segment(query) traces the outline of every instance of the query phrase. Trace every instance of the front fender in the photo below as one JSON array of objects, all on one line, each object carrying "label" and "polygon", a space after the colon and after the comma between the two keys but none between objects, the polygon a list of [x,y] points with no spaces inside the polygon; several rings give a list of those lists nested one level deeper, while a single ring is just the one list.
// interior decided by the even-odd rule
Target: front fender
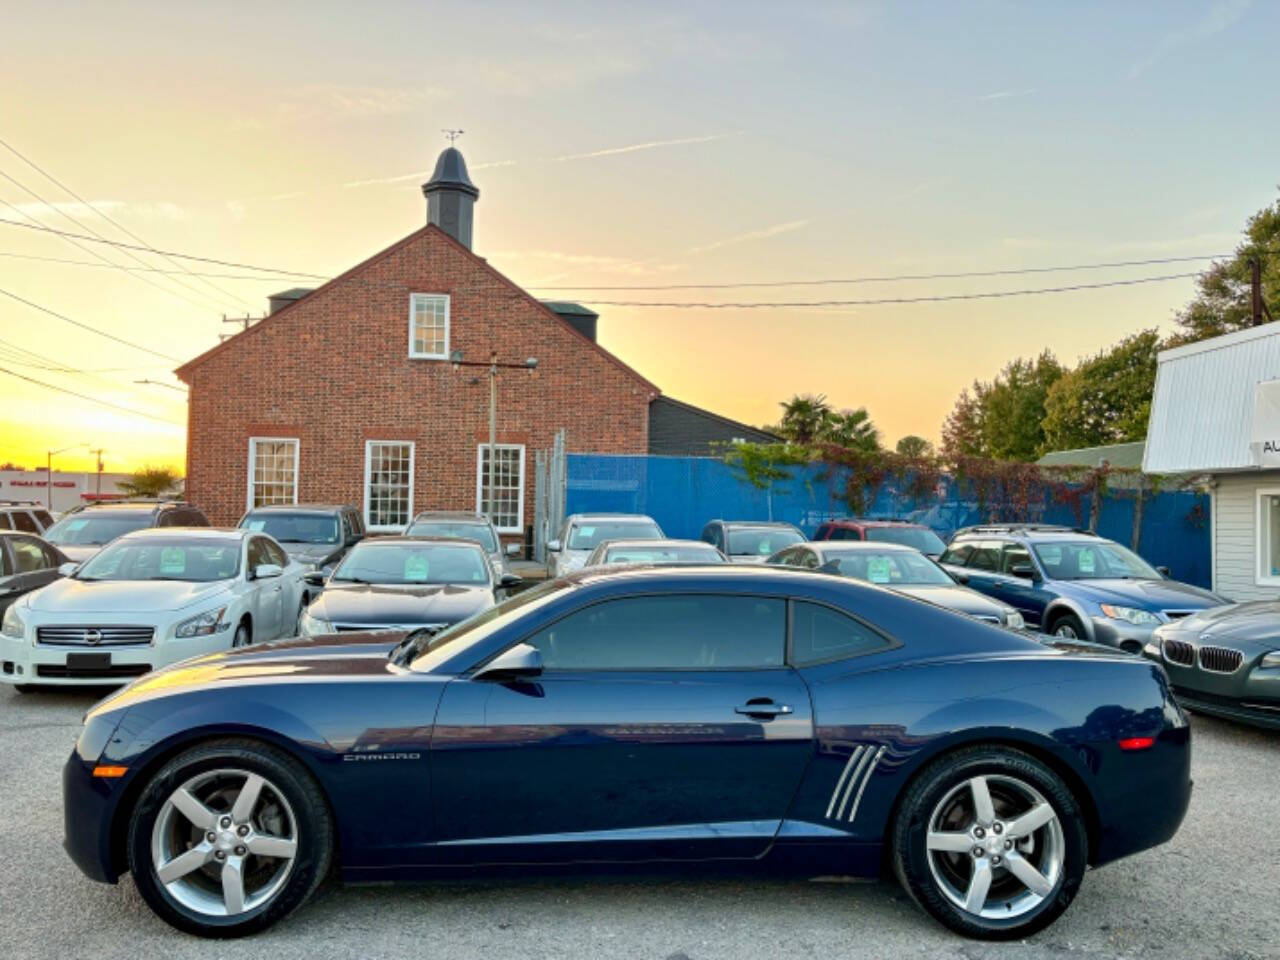
[{"label": "front fender", "polygon": [[1042,616],[1041,625],[1042,632],[1049,632],[1049,626],[1057,614],[1065,612],[1074,615],[1082,626],[1086,635],[1083,639],[1095,642],[1094,627],[1092,617],[1081,602],[1073,598],[1067,597],[1057,597],[1048,604]]}]

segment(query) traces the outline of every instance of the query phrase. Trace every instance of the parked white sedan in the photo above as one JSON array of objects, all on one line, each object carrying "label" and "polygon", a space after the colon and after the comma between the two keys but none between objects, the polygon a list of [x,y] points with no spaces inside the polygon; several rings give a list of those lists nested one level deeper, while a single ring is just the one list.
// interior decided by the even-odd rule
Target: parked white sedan
[{"label": "parked white sedan", "polygon": [[128,533],[79,566],[65,578],[25,596],[5,611],[0,629],[0,681],[16,684],[20,690],[35,685],[94,685],[122,683],[151,670],[190,657],[255,642],[295,635],[303,594],[303,566],[292,561],[273,538],[250,530],[223,530],[208,528],[154,528]]}]

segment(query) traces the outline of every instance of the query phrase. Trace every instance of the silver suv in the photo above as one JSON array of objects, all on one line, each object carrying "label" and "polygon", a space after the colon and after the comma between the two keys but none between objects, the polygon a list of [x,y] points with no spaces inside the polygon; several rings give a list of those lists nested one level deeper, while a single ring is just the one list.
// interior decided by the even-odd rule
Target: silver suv
[{"label": "silver suv", "polygon": [[12,530],[40,535],[55,523],[49,511],[37,502],[33,501],[0,500],[0,530]]}]

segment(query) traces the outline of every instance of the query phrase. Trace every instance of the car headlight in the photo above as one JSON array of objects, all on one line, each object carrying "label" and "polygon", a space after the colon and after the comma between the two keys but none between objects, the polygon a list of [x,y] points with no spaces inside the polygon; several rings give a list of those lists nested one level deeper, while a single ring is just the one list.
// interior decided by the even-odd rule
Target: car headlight
[{"label": "car headlight", "polygon": [[25,623],[18,611],[16,603],[6,609],[0,629],[0,634],[10,638],[23,639],[25,631]]},{"label": "car headlight", "polygon": [[1025,628],[1025,621],[1021,613],[1015,610],[1009,610],[1006,615],[1006,626],[1010,628],[1020,630]]},{"label": "car headlight", "polygon": [[1280,650],[1275,650],[1263,656],[1261,663],[1261,667],[1272,668],[1280,668]]},{"label": "car headlight", "polygon": [[328,634],[334,632],[329,621],[313,616],[308,612],[305,611],[300,621],[300,635],[305,636],[312,636]]},{"label": "car headlight", "polygon": [[1148,611],[1132,608],[1107,604],[1100,604],[1101,609],[1104,614],[1111,619],[1122,620],[1137,626],[1155,625],[1160,623],[1159,618]]},{"label": "car headlight", "polygon": [[175,638],[186,638],[210,635],[224,631],[229,628],[231,622],[222,620],[226,607],[204,612],[179,623],[175,630]]}]

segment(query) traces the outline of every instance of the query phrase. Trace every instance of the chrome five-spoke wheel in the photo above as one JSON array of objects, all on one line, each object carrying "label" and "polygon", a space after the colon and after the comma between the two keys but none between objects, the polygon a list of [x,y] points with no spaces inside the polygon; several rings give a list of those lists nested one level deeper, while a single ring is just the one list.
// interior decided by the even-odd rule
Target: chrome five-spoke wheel
[{"label": "chrome five-spoke wheel", "polygon": [[188,778],[171,793],[160,808],[151,832],[151,859],[157,878],[173,899],[197,914],[212,917],[233,917],[253,910],[271,900],[287,882],[298,854],[299,824],[282,790],[258,773],[240,769],[213,769]]},{"label": "chrome five-spoke wheel", "polygon": [[930,818],[926,841],[930,871],[943,894],[965,912],[986,919],[1012,919],[1030,912],[1051,894],[1062,878],[1065,843],[1061,823],[1053,807],[1035,787],[1010,775],[979,775],[954,787],[937,803]]}]

